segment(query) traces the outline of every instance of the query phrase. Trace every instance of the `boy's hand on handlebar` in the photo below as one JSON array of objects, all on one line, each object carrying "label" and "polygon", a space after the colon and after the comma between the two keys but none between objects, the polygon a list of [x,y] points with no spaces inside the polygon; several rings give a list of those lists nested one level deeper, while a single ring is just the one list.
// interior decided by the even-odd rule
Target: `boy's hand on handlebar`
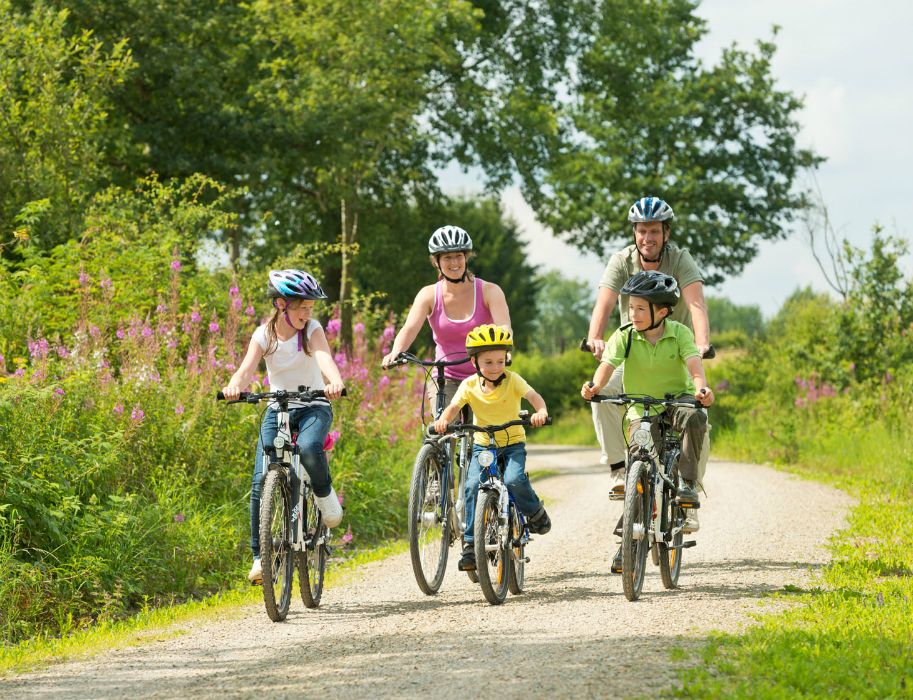
[{"label": "boy's hand on handlebar", "polygon": [[541,427],[546,424],[548,417],[548,413],[546,409],[541,409],[530,416],[530,424],[534,427]]},{"label": "boy's hand on handlebar", "polygon": [[592,381],[583,384],[581,391],[581,394],[584,399],[589,400],[593,398],[598,393],[598,389]]},{"label": "boy's hand on handlebar", "polygon": [[433,422],[434,430],[439,435],[446,434],[448,426],[448,422],[445,418],[441,418]]},{"label": "boy's hand on handlebar", "polygon": [[340,397],[345,387],[342,382],[330,382],[324,388],[324,393],[327,399],[336,399]]},{"label": "boy's hand on handlebar", "polygon": [[695,392],[695,398],[704,406],[710,406],[714,401],[714,396],[711,388],[707,386]]}]

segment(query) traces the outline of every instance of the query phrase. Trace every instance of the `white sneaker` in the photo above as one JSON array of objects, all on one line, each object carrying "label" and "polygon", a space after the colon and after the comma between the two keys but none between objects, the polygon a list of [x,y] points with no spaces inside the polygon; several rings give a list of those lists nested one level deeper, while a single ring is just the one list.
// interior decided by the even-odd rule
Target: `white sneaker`
[{"label": "white sneaker", "polygon": [[343,516],[343,510],[335,491],[331,486],[331,491],[327,496],[321,497],[317,497],[316,501],[321,513],[323,522],[329,529],[339,525]]},{"label": "white sneaker", "polygon": [[626,468],[619,468],[611,470],[611,478],[612,482],[611,493],[614,495],[623,495],[625,491]]},{"label": "white sneaker", "polygon": [[686,516],[682,532],[685,534],[691,534],[699,531],[700,527],[697,511],[694,509],[686,509]]},{"label": "white sneaker", "polygon": [[262,583],[262,566],[260,557],[255,557],[250,571],[248,577],[249,581],[254,584]]}]

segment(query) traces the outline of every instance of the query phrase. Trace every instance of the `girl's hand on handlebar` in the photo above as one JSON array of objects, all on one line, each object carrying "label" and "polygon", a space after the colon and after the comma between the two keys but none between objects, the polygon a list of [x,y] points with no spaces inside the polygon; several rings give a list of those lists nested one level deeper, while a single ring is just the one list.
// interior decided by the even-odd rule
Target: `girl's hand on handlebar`
[{"label": "girl's hand on handlebar", "polygon": [[695,392],[695,398],[704,406],[710,406],[714,401],[714,396],[711,388],[706,386],[700,390]]},{"label": "girl's hand on handlebar", "polygon": [[539,427],[544,426],[548,418],[548,413],[546,409],[541,409],[530,416],[530,424],[534,427]]},{"label": "girl's hand on handlebar", "polygon": [[342,382],[329,382],[324,389],[324,393],[327,399],[336,399],[340,397],[345,387]]},{"label": "girl's hand on handlebar", "polygon": [[240,395],[241,391],[240,387],[232,384],[229,384],[222,389],[222,393],[226,401],[233,401],[238,399]]},{"label": "girl's hand on handlebar", "polygon": [[387,369],[392,361],[396,359],[396,357],[399,353],[391,352],[384,356],[381,363],[383,369]]}]

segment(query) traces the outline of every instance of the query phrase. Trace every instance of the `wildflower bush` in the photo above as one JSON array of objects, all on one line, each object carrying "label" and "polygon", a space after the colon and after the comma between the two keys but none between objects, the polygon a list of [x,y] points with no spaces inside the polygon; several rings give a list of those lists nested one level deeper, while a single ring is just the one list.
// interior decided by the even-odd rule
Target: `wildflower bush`
[{"label": "wildflower bush", "polygon": [[[187,192],[166,191],[152,182],[153,195],[128,196],[149,207],[131,231],[100,225],[78,245],[69,242],[44,256],[23,249],[26,266],[0,268],[4,323],[0,343],[0,571],[0,633],[5,644],[40,635],[60,635],[97,621],[114,619],[146,606],[205,595],[234,584],[249,564],[248,498],[260,412],[248,405],[227,406],[213,400],[239,363],[254,329],[268,308],[261,295],[263,272],[241,276],[201,271],[181,245],[185,240],[161,223],[168,218],[194,217],[187,227],[229,222],[216,205],[195,205]],[[419,436],[421,379],[408,372],[380,372],[380,359],[392,340],[393,328],[381,316],[366,311],[356,318],[354,347],[335,356],[349,390],[348,398],[334,402],[334,429],[340,437],[330,459],[334,482],[347,510],[340,542],[354,548],[403,533],[410,471]],[[339,325],[337,311],[319,307],[334,348]],[[108,221],[120,220],[107,209]]]}]

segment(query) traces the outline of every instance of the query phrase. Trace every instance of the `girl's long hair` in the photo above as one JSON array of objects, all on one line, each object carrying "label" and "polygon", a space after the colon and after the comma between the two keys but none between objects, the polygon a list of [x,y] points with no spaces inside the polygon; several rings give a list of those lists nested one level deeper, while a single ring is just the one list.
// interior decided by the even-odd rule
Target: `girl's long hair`
[{"label": "girl's long hair", "polygon": [[[266,333],[267,347],[264,353],[264,358],[270,355],[277,351],[279,341],[276,329],[276,325],[280,316],[283,312],[276,305],[272,316],[267,323],[266,328]],[[309,339],[307,333],[307,324],[303,331],[295,331],[301,334],[303,349],[307,356],[311,355],[309,347]],[[308,325],[311,322],[309,318]]]}]

